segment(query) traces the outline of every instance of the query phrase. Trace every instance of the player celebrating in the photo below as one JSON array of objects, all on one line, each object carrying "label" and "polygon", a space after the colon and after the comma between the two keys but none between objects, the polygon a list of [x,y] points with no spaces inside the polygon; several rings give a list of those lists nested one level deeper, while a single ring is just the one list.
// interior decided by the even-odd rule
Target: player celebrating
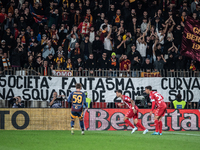
[{"label": "player celebrating", "polygon": [[81,134],[84,135],[84,130],[83,113],[83,106],[84,104],[87,109],[86,101],[86,97],[84,93],[80,91],[82,87],[83,86],[79,83],[77,83],[76,86],[76,91],[70,93],[69,97],[68,98],[68,103],[72,103],[71,108],[71,133],[73,136],[74,132],[74,124],[75,118],[79,117],[80,126],[82,130]]},{"label": "player celebrating", "polygon": [[166,105],[163,99],[164,99],[162,95],[155,91],[152,91],[152,87],[151,86],[147,86],[146,88],[145,86],[145,93],[149,94],[149,96],[151,100],[152,104],[152,108],[150,113],[150,117],[151,116],[156,105],[156,110],[154,114],[155,115],[154,119],[155,131],[152,135],[162,135],[162,122],[161,120],[164,115],[165,115],[166,109]]},{"label": "player celebrating", "polygon": [[[133,128],[131,134],[132,134],[138,129],[137,127],[139,127],[143,130],[144,130],[143,134],[146,134],[148,131],[148,129],[145,129],[143,125],[142,127],[142,124],[138,122],[138,114],[139,110],[137,106],[136,106],[134,102],[130,97],[123,95],[122,94],[122,90],[117,90],[116,92],[116,96],[121,98],[123,100],[123,104],[119,103],[118,106],[120,107],[124,105],[127,105],[129,107],[129,111],[126,114],[124,118],[124,122],[126,123]],[[137,126],[136,128],[129,120],[129,118],[133,118],[134,124]]]}]

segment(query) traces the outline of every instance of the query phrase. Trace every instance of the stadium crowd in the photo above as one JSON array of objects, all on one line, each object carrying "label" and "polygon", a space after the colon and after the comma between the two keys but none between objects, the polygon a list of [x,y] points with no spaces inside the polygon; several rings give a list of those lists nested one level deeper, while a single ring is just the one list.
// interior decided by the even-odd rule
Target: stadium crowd
[{"label": "stadium crowd", "polygon": [[181,40],[187,16],[190,16],[197,20],[200,20],[200,4],[199,0],[165,0],[165,3],[161,0],[67,0],[0,0],[0,42],[0,62],[1,72],[10,68],[20,68],[40,70],[40,74],[47,75],[48,71],[61,69],[66,70],[91,70],[90,73],[93,74],[93,69],[98,71],[107,70],[111,71],[115,70],[126,71],[143,69],[146,72],[156,72],[165,69],[170,72],[187,69],[194,72],[200,69],[200,62],[191,59],[180,55]]}]

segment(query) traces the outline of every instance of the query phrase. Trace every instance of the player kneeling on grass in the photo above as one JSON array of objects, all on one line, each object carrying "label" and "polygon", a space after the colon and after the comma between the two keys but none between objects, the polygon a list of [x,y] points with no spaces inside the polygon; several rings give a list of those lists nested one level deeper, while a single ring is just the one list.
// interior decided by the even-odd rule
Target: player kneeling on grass
[{"label": "player kneeling on grass", "polygon": [[79,83],[77,83],[76,86],[76,91],[70,93],[70,94],[68,98],[68,103],[69,103],[73,104],[71,106],[71,133],[73,136],[74,132],[74,124],[75,118],[79,117],[80,126],[82,130],[81,134],[84,135],[84,130],[83,113],[83,105],[85,105],[86,110],[87,108],[86,101],[86,97],[84,93],[80,91],[82,87],[83,86]]},{"label": "player kneeling on grass", "polygon": [[[129,110],[126,114],[124,118],[124,122],[126,123],[133,128],[131,134],[135,132],[138,128],[136,127],[142,128],[140,129],[144,130],[143,134],[146,134],[148,131],[148,129],[145,129],[143,125],[142,127],[142,124],[138,122],[138,114],[139,110],[137,106],[136,106],[134,102],[130,97],[123,95],[122,96],[122,92],[121,90],[117,90],[116,92],[116,96],[121,98],[123,100],[123,104],[119,103],[118,106],[120,107],[124,105],[127,105],[129,109]],[[129,120],[129,118],[133,118],[134,124],[137,126],[135,127]]]},{"label": "player kneeling on grass", "polygon": [[162,122],[161,120],[164,115],[165,115],[166,109],[166,102],[165,104],[164,99],[162,95],[155,91],[152,91],[152,87],[151,86],[147,86],[146,88],[145,86],[145,93],[149,94],[149,96],[151,100],[152,104],[152,108],[150,113],[150,117],[151,116],[156,105],[156,110],[154,114],[155,115],[154,119],[155,131],[152,135],[162,135]]}]

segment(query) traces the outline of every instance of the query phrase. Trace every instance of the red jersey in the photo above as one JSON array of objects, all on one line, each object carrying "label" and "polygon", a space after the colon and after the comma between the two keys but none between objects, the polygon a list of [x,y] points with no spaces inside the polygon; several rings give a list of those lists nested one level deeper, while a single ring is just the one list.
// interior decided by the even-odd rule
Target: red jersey
[{"label": "red jersey", "polygon": [[[132,109],[133,105],[132,107],[131,100],[131,98],[125,95],[122,95],[123,104],[124,103],[130,108],[128,109]],[[136,105],[134,106],[137,111],[138,109],[138,107]]]},{"label": "red jersey", "polygon": [[129,66],[131,63],[132,62],[128,59],[124,60],[120,63],[120,70],[124,70],[125,71],[129,69],[130,69]]},{"label": "red jersey", "polygon": [[155,91],[151,91],[149,96],[151,100],[151,102],[152,102],[156,101],[155,102],[156,107],[161,107],[166,106],[165,101],[164,103],[164,99],[162,95]]}]

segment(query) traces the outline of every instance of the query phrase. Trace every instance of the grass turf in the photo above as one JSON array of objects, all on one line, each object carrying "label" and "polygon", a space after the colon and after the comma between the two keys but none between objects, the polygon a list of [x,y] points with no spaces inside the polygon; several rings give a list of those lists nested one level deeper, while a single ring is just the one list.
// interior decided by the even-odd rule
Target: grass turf
[{"label": "grass turf", "polygon": [[85,131],[85,135],[81,135],[81,131],[75,131],[75,135],[70,135],[70,131],[30,131],[24,130],[10,131],[0,130],[0,150],[80,150],[78,149],[85,150],[121,150],[119,149],[125,150],[129,149],[142,150],[156,150],[154,149],[163,150],[161,149],[168,150],[198,150],[200,149],[199,145],[200,141],[200,132],[196,131],[176,132],[163,132],[163,136],[152,135],[150,134],[154,132],[150,132],[145,135],[142,134],[142,132],[137,131],[133,134],[130,134],[131,131]]}]

